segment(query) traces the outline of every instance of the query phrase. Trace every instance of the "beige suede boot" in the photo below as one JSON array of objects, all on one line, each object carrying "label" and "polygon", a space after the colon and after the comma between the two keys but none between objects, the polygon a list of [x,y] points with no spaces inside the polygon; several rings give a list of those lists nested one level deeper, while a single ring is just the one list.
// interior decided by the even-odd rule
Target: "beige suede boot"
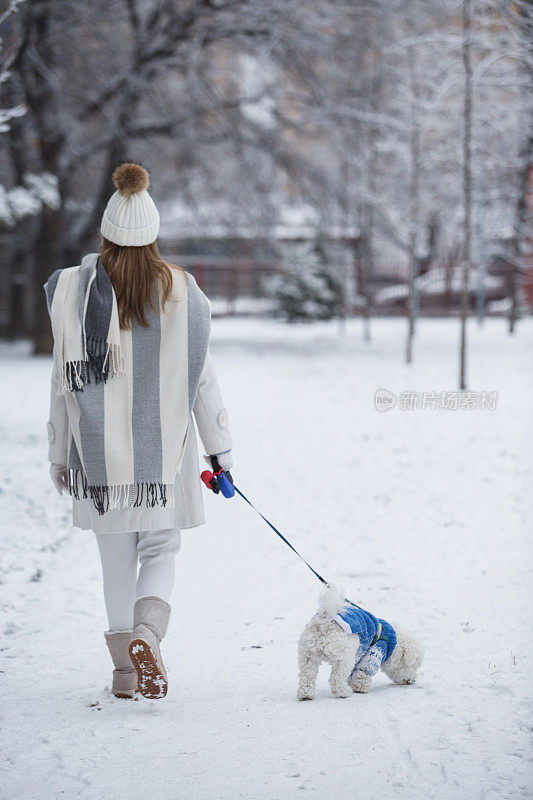
[{"label": "beige suede boot", "polygon": [[116,697],[132,699],[134,695],[137,685],[137,673],[132,663],[129,653],[129,646],[131,639],[132,631],[105,631],[105,639],[115,667],[113,674],[112,692]]},{"label": "beige suede boot", "polygon": [[167,677],[160,653],[160,643],[166,633],[170,614],[170,606],[163,599],[153,596],[138,598],[134,607],[134,626],[131,641],[129,648],[130,657],[137,671],[138,681],[138,691],[145,697],[152,699],[159,699],[165,697],[168,688]]}]

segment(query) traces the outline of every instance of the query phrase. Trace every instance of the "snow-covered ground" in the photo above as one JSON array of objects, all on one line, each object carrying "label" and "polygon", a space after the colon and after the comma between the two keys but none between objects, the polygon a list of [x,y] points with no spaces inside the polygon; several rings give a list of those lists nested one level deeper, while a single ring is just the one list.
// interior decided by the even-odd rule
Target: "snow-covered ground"
[{"label": "snow-covered ground", "polygon": [[496,410],[375,410],[375,390],[434,392],[456,389],[458,322],[451,320],[421,321],[411,368],[403,364],[404,321],[380,320],[373,324],[373,342],[365,344],[356,320],[339,339],[335,323],[293,328],[267,321],[215,320],[213,350],[235,434],[235,480],[323,574],[370,610],[417,630],[426,647],[426,659],[416,685],[397,688],[379,675],[370,694],[341,700],[331,697],[324,669],[315,702],[298,703],[296,645],[301,628],[314,611],[320,584],[241,499],[206,498],[208,525],[183,534],[170,629],[163,648],[171,680],[167,700],[127,702],[109,696],[111,668],[103,637],[105,619],[94,535],[70,527],[68,498],[56,496],[48,478],[45,437],[50,359],[31,359],[22,345],[0,348],[1,434],[0,504],[2,745],[0,795],[3,799],[166,800],[289,800],[310,793],[316,798],[502,799],[531,796],[530,717],[532,459],[533,319],[522,321],[514,338],[507,336],[503,320],[489,320],[482,331],[470,324],[470,390],[500,392]]}]

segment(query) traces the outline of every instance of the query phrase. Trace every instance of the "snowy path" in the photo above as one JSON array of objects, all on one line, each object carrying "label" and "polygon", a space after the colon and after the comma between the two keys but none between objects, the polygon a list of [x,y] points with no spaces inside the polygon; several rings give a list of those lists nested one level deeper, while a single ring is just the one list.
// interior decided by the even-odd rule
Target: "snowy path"
[{"label": "snowy path", "polygon": [[349,323],[347,336],[339,341],[334,324],[290,329],[274,323],[223,320],[214,322],[214,354],[230,413],[236,446],[235,477],[244,492],[275,520],[318,569],[374,612],[417,629],[428,651],[418,684],[396,688],[380,675],[371,694],[338,701],[330,696],[326,672],[321,672],[316,702],[296,702],[296,644],[302,626],[315,609],[319,584],[242,501],[206,497],[209,525],[184,534],[165,653],[171,684],[166,702],[113,700],[108,690],[111,669],[103,638],[105,622],[95,537],[70,528],[68,501],[53,493],[47,473],[44,423],[47,417],[49,360],[27,358],[22,348],[1,347],[0,356],[2,398],[0,475],[1,707],[0,797],[4,800],[61,798],[151,800],[290,800],[311,792],[317,798],[501,799],[531,796],[530,694],[531,464],[533,438],[531,353],[533,320],[522,321],[514,340],[505,335],[503,321],[489,320],[483,333],[471,324],[471,389],[500,391],[497,411],[374,410],[374,390],[454,390],[456,383],[457,322],[422,321],[411,369],[402,364],[404,324],[399,319],[375,322],[373,343],[362,343],[359,322]]}]

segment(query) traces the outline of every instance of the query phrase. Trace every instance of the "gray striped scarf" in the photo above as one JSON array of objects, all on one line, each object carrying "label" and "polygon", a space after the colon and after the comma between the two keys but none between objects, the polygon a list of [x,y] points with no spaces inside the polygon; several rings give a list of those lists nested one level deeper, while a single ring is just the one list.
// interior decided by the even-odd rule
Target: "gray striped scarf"
[{"label": "gray striped scarf", "polygon": [[90,497],[99,513],[126,506],[166,506],[174,503],[174,481],[181,464],[192,411],[208,347],[210,320],[210,303],[189,274],[173,268],[173,293],[163,312],[147,309],[148,329],[134,324],[131,330],[120,331],[115,293],[97,253],[83,258],[81,266],[55,271],[45,286],[52,326],[59,379],[58,394],[65,394],[71,437],[68,456],[69,484],[75,498]]}]

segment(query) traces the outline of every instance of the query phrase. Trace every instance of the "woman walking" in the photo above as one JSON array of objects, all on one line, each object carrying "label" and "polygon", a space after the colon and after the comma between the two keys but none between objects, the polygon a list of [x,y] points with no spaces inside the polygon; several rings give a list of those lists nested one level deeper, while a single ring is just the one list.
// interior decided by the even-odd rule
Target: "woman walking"
[{"label": "woman walking", "polygon": [[54,352],[48,437],[52,479],[60,494],[65,490],[73,496],[73,525],[96,533],[102,565],[104,594],[109,626],[104,636],[114,664],[112,691],[116,697],[133,698],[136,689],[147,698],[163,698],[167,691],[167,677],[160,650],[170,616],[169,602],[174,580],[174,558],[180,547],[180,530],[204,523],[194,419],[208,458],[215,455],[224,471],[232,467],[228,420],[209,353],[210,304],[190,274],[163,261],[156,245],[160,216],[148,191],[148,173],[138,164],[122,164],[113,174],[115,189],[103,215],[101,252],[85,256],[80,266],[55,271],[45,286],[54,340]]}]

